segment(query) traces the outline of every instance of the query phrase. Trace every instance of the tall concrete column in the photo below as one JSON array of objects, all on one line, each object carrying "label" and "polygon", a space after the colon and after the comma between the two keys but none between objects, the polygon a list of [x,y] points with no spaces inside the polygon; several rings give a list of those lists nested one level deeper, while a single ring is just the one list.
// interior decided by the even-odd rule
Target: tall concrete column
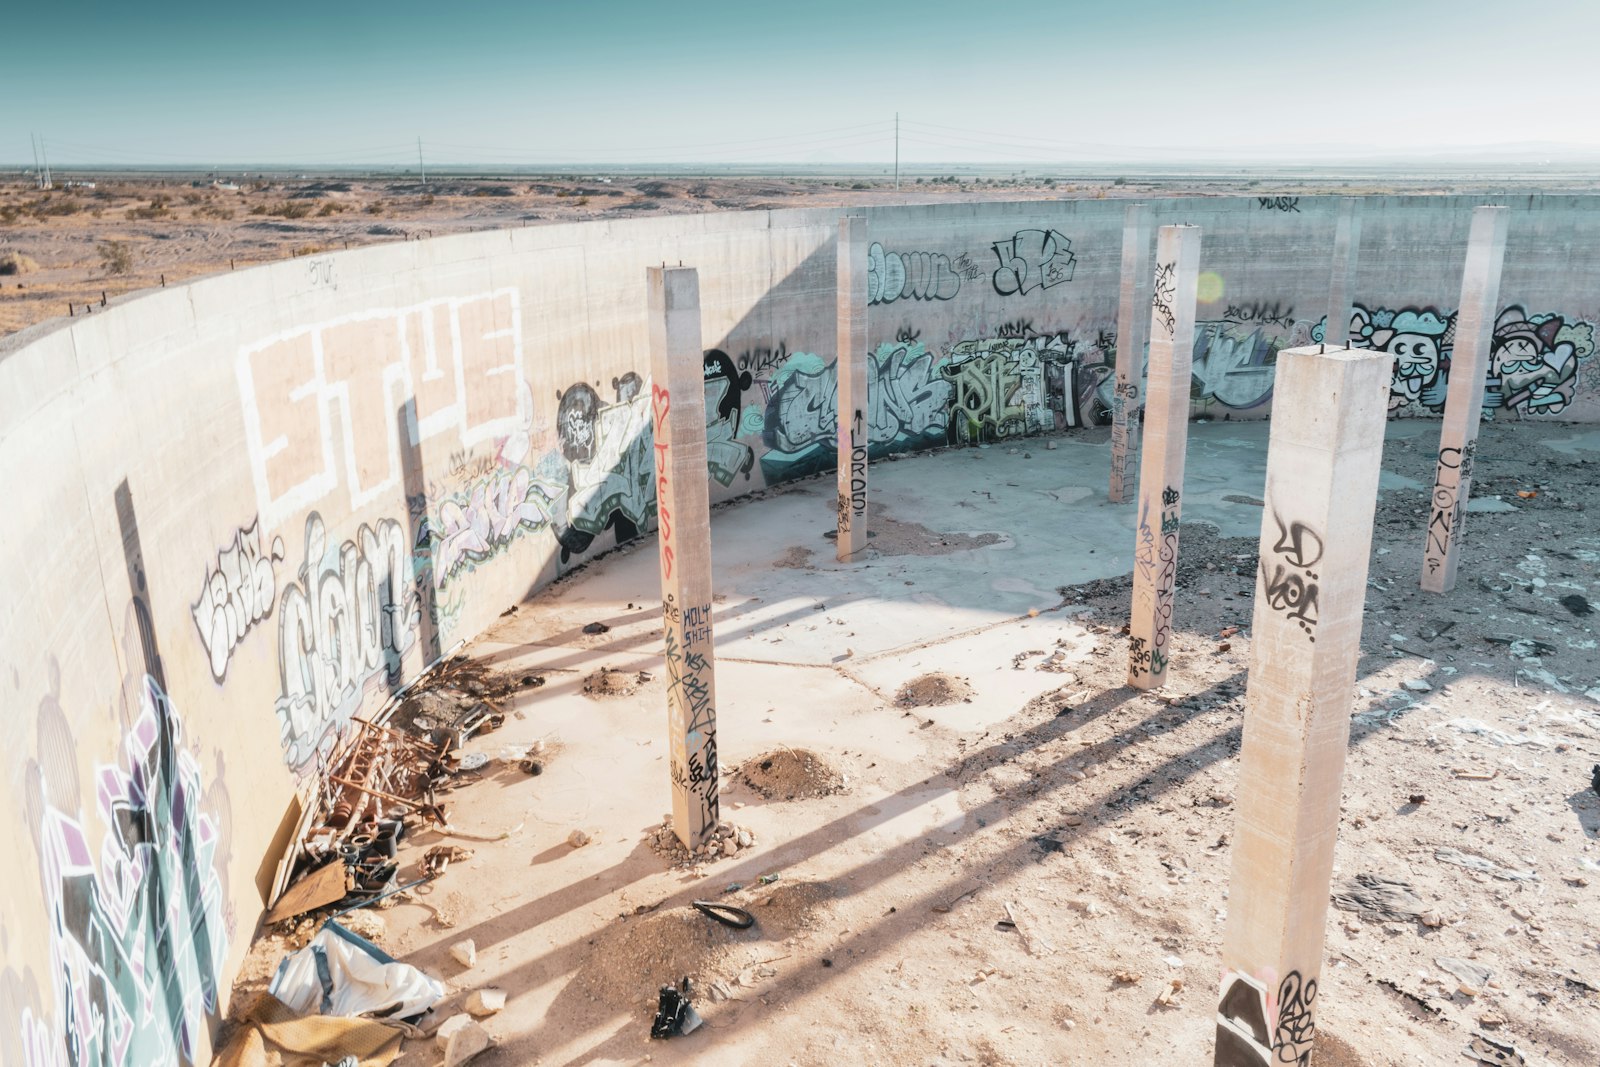
[{"label": "tall concrete column", "polygon": [[1152,296],[1147,395],[1139,488],[1138,520],[1130,622],[1130,650],[1129,685],[1148,690],[1164,683],[1169,661],[1190,392],[1191,371],[1201,232],[1197,226],[1161,226],[1159,231]]},{"label": "tall concrete column", "polygon": [[648,267],[651,393],[658,536],[662,582],[665,668],[668,705],[670,778],[674,832],[688,848],[700,846],[713,831],[719,820],[718,772],[712,614],[712,583],[701,323],[697,271],[693,268]]},{"label": "tall concrete column", "polygon": [[1281,351],[1277,361],[1239,777],[1215,1055],[1218,1067],[1305,1064],[1311,1048],[1341,794],[1393,356],[1370,350],[1320,350],[1318,346]]},{"label": "tall concrete column", "polygon": [[1492,326],[1496,316],[1508,222],[1506,207],[1478,207],[1473,213],[1454,340],[1429,523],[1427,529],[1421,589],[1438,593],[1449,592],[1455,585],[1484,395]]},{"label": "tall concrete column", "polygon": [[1119,302],[1111,435],[1111,466],[1108,498],[1111,503],[1125,502],[1132,488],[1127,477],[1127,460],[1138,448],[1138,403],[1149,320],[1146,315],[1149,298],[1149,239],[1150,211],[1146,204],[1129,204],[1125,213],[1122,254],[1122,269]]},{"label": "tall concrete column", "polygon": [[868,407],[868,276],[867,219],[859,216],[847,216],[840,219],[837,255],[837,481],[837,560],[848,561],[867,546],[867,502],[869,432]]},{"label": "tall concrete column", "polygon": [[1362,199],[1357,197],[1346,197],[1339,200],[1330,286],[1323,341],[1328,347],[1347,347],[1351,319],[1354,283],[1358,269]]}]

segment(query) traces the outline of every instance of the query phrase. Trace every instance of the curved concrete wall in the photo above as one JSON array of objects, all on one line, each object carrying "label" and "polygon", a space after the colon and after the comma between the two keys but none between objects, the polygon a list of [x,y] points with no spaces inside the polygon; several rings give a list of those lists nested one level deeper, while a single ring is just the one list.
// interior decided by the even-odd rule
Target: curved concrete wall
[{"label": "curved concrete wall", "polygon": [[[378,247],[263,267],[152,293],[91,317],[28,332],[0,347],[0,474],[9,514],[0,543],[0,625],[8,746],[0,843],[13,868],[0,902],[0,1019],[0,1061],[152,1064],[206,1055],[207,1030],[259,915],[271,870],[261,862],[295,792],[348,723],[561,570],[653,523],[643,267],[677,261],[700,268],[712,499],[724,499],[832,465],[835,210],[710,215],[529,228]],[[872,441],[878,453],[1101,421],[1112,355],[1123,202],[1066,201],[872,209]],[[1335,201],[1307,198],[1153,201],[1156,222],[1192,221],[1205,229],[1193,411],[1240,418],[1268,412],[1276,351],[1321,337]],[[1590,324],[1600,320],[1600,213],[1584,198],[1516,199],[1503,287],[1498,415],[1592,419],[1600,413]],[[1394,392],[1396,414],[1423,414],[1441,401],[1470,208],[1461,197],[1368,200],[1351,337],[1406,355]]]}]

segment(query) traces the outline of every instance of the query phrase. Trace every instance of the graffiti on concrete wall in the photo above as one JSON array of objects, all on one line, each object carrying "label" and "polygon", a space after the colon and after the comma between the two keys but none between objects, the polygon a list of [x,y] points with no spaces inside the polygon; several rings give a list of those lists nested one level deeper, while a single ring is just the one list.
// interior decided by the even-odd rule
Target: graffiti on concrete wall
[{"label": "graffiti on concrete wall", "polygon": [[708,472],[720,485],[729,486],[740,473],[748,480],[755,463],[754,451],[750,446],[735,439],[744,432],[746,410],[742,402],[752,387],[752,373],[738,370],[733,359],[720,349],[710,349],[703,355]]},{"label": "graffiti on concrete wall", "polygon": [[274,564],[284,559],[284,547],[281,537],[273,537],[269,552],[262,547],[258,520],[246,528],[236,530],[232,541],[218,553],[214,565],[208,565],[198,600],[191,607],[191,614],[206,652],[213,677],[219,682],[224,679],[233,651],[251,629],[271,614],[276,596]]},{"label": "graffiti on concrete wall", "polygon": [[1591,356],[1595,349],[1594,326],[1586,322],[1570,322],[1554,314],[1530,316],[1522,306],[1505,308],[1494,323],[1485,400],[1485,410],[1505,409],[1524,415],[1555,415],[1571,404],[1577,390],[1579,362]]},{"label": "graffiti on concrete wall", "polygon": [[[1483,408],[1488,416],[1503,409],[1524,416],[1555,415],[1572,403],[1578,387],[1580,366],[1595,352],[1594,325],[1550,313],[1530,314],[1522,305],[1512,305],[1500,312],[1493,326]],[[1350,347],[1390,352],[1396,357],[1389,406],[1392,414],[1441,413],[1445,406],[1456,327],[1456,313],[1433,308],[1371,309],[1356,304],[1344,342]],[[1325,319],[1312,330],[1312,340],[1324,341]]]},{"label": "graffiti on concrete wall", "polygon": [[1005,332],[1029,334],[963,341],[953,346],[941,372],[952,384],[949,439],[961,443],[1000,439],[1081,425],[1080,404],[1095,388],[1080,390],[1078,346],[1065,332],[1034,334],[1027,330]]},{"label": "graffiti on concrete wall", "polygon": [[[144,676],[138,716],[124,736],[122,763],[98,768],[90,790],[80,790],[69,755],[41,753],[41,762],[30,763],[27,818],[36,835],[49,924],[50,964],[58,1008],[53,1018],[22,1009],[22,1063],[37,1067],[73,1064],[113,1066],[195,1063],[208,1015],[216,1012],[229,932],[225,916],[226,896],[218,879],[216,855],[222,836],[195,758],[184,746],[181,720],[155,679]],[[93,792],[103,835],[97,860],[80,812],[82,792]],[[51,712],[48,701],[41,718],[41,746],[48,728],[42,718]]]},{"label": "graffiti on concrete wall", "polygon": [[522,370],[519,296],[515,288],[508,288],[463,298],[439,299],[398,308],[373,309],[286,331],[241,348],[235,366],[243,406],[246,440],[261,525],[270,532],[343,487],[348,497],[343,511],[355,511],[401,490],[405,465],[394,420],[403,398],[414,397],[417,441],[452,432],[468,450],[515,433],[529,422],[531,397]]},{"label": "graffiti on concrete wall", "polygon": [[565,527],[558,531],[563,561],[587,551],[592,542],[608,529],[614,532],[618,544],[631,539],[652,522],[655,503],[650,410],[645,379],[632,372],[612,381],[615,401],[607,404],[587,383],[577,383],[559,395],[557,424],[561,455],[540,462],[538,474],[567,487]]},{"label": "graffiti on concrete wall", "polygon": [[882,342],[868,362],[868,398],[869,455],[874,458],[927,446],[945,440],[951,388],[938,369],[942,364],[920,342]]},{"label": "graffiti on concrete wall", "polygon": [[428,518],[420,540],[432,550],[431,568],[441,590],[460,574],[500,554],[520,536],[549,528],[563,489],[539,477],[533,469],[521,464],[496,466],[474,479],[463,489],[439,501],[436,514]]},{"label": "graffiti on concrete wall", "polygon": [[1000,265],[992,275],[993,288],[1002,296],[1024,294],[1072,280],[1076,261],[1070,240],[1054,230],[1027,229],[1018,231],[1010,238],[991,245]]},{"label": "graffiti on concrete wall", "polygon": [[971,280],[982,276],[982,271],[962,255],[955,260],[944,254],[924,252],[887,252],[880,242],[872,242],[869,248],[868,271],[869,304],[887,304],[904,298],[924,301],[953,299],[960,290],[963,279]]},{"label": "graffiti on concrete wall", "polygon": [[[762,436],[766,449],[761,458],[762,471],[768,482],[798,477],[833,467],[837,457],[837,385],[836,364],[809,353],[796,353],[767,384],[768,395]],[[866,416],[872,458],[942,443],[946,440],[952,385],[940,372],[942,364],[918,341],[901,341],[881,343],[867,362],[869,403]]]},{"label": "graffiti on concrete wall", "polygon": [[399,523],[391,519],[360,525],[352,539],[334,544],[319,513],[313,511],[306,519],[304,561],[284,591],[279,606],[279,647],[281,692],[275,707],[286,761],[296,771],[308,771],[319,753],[326,754],[359,706],[369,683],[398,681],[403,657],[416,645],[423,607],[406,534]]},{"label": "graffiti on concrete wall", "polygon": [[1283,212],[1300,213],[1299,202],[1300,198],[1296,196],[1257,196],[1258,205],[1261,210],[1279,211]]},{"label": "graffiti on concrete wall", "polygon": [[1308,338],[1305,326],[1292,327],[1287,337],[1264,326],[1230,320],[1196,322],[1192,367],[1191,397],[1237,410],[1260,408],[1271,400],[1278,353]]}]

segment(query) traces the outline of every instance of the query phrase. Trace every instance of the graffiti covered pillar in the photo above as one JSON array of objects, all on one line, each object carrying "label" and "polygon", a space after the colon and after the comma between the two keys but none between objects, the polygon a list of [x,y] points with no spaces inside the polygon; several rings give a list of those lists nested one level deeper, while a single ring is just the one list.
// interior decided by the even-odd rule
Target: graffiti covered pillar
[{"label": "graffiti covered pillar", "polygon": [[[1148,326],[1146,313],[1149,297],[1149,207],[1145,204],[1130,204],[1125,211],[1115,364],[1115,379],[1112,403],[1111,464],[1108,500],[1113,503],[1123,503],[1128,497],[1127,461],[1130,451],[1137,451],[1138,433],[1137,414]],[[1130,428],[1130,414],[1134,417]]]},{"label": "graffiti covered pillar", "polygon": [[693,268],[651,267],[648,271],[652,418],[669,726],[669,753],[673,830],[687,848],[699,847],[716,828],[719,812],[712,609],[712,582],[701,324],[697,271]]},{"label": "graffiti covered pillar", "polygon": [[1495,320],[1507,232],[1508,210],[1504,207],[1478,207],[1473,214],[1454,339],[1429,523],[1427,528],[1421,589],[1438,593],[1450,592],[1455,583],[1484,395],[1492,327]]},{"label": "graffiti covered pillar", "polygon": [[1343,197],[1338,204],[1336,228],[1324,340],[1330,346],[1345,347],[1350,326],[1352,309],[1352,293],[1358,268],[1361,227],[1362,200],[1358,197]]},{"label": "graffiti covered pillar", "polygon": [[1159,228],[1151,309],[1149,366],[1143,450],[1141,456],[1137,528],[1130,622],[1129,685],[1143,689],[1158,688],[1165,680],[1169,658],[1188,417],[1201,229],[1191,225],[1172,225]]},{"label": "graffiti covered pillar", "polygon": [[1349,729],[1393,356],[1367,349],[1318,351],[1321,346],[1285,350],[1278,354],[1243,733],[1215,1049],[1217,1067],[1255,1067],[1306,1063],[1310,1054]]},{"label": "graffiti covered pillar", "polygon": [[868,419],[868,332],[867,321],[868,285],[867,218],[847,215],[840,220],[837,254],[837,518],[837,559],[844,563],[867,547],[867,495],[869,434]]}]

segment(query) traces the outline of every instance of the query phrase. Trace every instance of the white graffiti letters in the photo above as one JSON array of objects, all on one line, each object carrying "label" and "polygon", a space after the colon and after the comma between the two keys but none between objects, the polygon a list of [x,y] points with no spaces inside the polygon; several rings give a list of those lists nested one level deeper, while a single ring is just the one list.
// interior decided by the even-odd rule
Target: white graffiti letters
[{"label": "white graffiti letters", "polygon": [[217,681],[223,680],[234,649],[253,626],[270,615],[276,595],[276,581],[272,564],[284,558],[282,538],[273,538],[270,555],[262,551],[259,534],[259,522],[253,522],[248,528],[237,530],[232,544],[218,553],[216,565],[207,571],[199,599],[191,608],[191,613],[209,657],[212,674]]},{"label": "white graffiti letters", "polygon": [[323,746],[332,744],[338,732],[360,706],[366,683],[380,676],[398,676],[402,657],[415,644],[421,612],[404,531],[395,520],[380,520],[375,528],[362,523],[354,540],[330,548],[321,515],[314,512],[307,518],[305,558],[296,582],[288,584],[281,599],[279,648],[282,691],[276,706],[286,761],[295,770],[305,770]]},{"label": "white graffiti letters", "polygon": [[531,416],[521,357],[520,309],[517,289],[505,289],[464,298],[435,300],[399,308],[378,308],[287,331],[241,348],[236,365],[260,523],[269,531],[343,487],[348,492],[348,510],[359,509],[400,486],[403,478],[397,411],[407,399],[415,399],[415,425],[403,428],[415,442],[454,432],[466,449],[520,432]]}]

